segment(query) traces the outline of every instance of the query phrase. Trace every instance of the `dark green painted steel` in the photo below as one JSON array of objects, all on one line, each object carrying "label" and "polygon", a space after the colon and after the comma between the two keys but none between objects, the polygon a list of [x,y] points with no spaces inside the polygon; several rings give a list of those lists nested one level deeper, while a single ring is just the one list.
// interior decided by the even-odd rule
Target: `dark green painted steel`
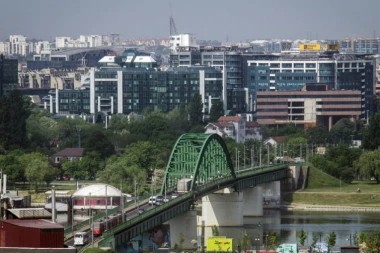
[{"label": "dark green painted steel", "polygon": [[118,226],[107,231],[103,235],[103,240],[99,242],[99,246],[107,247],[111,244],[115,247],[119,246],[145,231],[153,228],[185,212],[190,210],[192,207],[193,197],[191,191],[178,197],[162,205],[149,210],[134,218]]},{"label": "dark green painted steel", "polygon": [[212,134],[183,134],[177,141],[173,149],[167,166],[161,193],[163,194],[166,186],[168,191],[174,190],[177,186],[178,181],[184,178],[193,179],[189,191],[170,201],[161,206],[152,209],[146,212],[141,215],[105,232],[99,246],[116,248],[129,241],[130,239],[191,209],[194,201],[200,198],[223,188],[230,187],[238,191],[248,187],[252,187],[263,183],[285,179],[289,177],[289,165],[295,165],[299,166],[301,164],[281,164],[268,167],[256,168],[252,168],[244,170],[234,171],[228,151],[223,141],[218,135]]},{"label": "dark green painted steel", "polygon": [[173,191],[177,186],[179,180],[184,179],[191,179],[190,192],[197,186],[207,184],[214,181],[217,178],[232,176],[235,177],[235,173],[229,153],[225,144],[221,137],[215,134],[183,134],[177,141],[172,151],[166,170],[161,190],[161,194],[163,195],[165,190],[168,192]]}]

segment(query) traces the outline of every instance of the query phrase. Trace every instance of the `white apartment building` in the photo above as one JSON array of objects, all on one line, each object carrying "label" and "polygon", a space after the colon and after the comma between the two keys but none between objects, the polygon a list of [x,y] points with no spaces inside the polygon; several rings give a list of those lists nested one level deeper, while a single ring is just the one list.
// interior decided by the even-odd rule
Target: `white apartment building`
[{"label": "white apartment building", "polygon": [[102,35],[80,35],[79,40],[82,43],[86,43],[87,47],[98,47],[102,46]]},{"label": "white apartment building", "polygon": [[50,42],[48,41],[39,41],[34,44],[34,49],[33,51],[37,54],[41,54],[42,52],[49,51],[51,50],[50,46]]},{"label": "white apartment building", "polygon": [[72,40],[71,39],[70,37],[56,37],[55,42],[56,45],[55,46],[57,49],[66,47],[68,42]]},{"label": "white apartment building", "polygon": [[177,48],[180,47],[199,47],[196,42],[196,38],[193,34],[189,33],[184,34],[174,35],[170,36],[170,48],[172,51],[173,52],[177,52]]},{"label": "white apartment building", "polygon": [[0,54],[6,55],[10,54],[10,43],[8,42],[0,42]]},{"label": "white apartment building", "polygon": [[10,35],[10,40],[9,38],[10,44],[10,54],[21,55],[26,56],[28,52],[28,45],[26,42],[26,37],[22,35]]}]

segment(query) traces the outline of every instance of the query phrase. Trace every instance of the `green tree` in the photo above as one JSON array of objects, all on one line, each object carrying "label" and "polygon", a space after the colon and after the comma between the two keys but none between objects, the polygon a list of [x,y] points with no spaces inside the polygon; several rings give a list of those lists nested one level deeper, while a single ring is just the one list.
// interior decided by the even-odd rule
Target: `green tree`
[{"label": "green tree", "polygon": [[115,149],[113,145],[104,133],[104,130],[98,128],[100,126],[96,126],[94,127],[98,127],[94,129],[87,128],[86,131],[82,130],[83,141],[82,142],[82,146],[86,151],[87,152],[97,152],[101,157],[102,158],[108,157],[115,153]]},{"label": "green tree", "polygon": [[37,106],[31,111],[31,115],[27,118],[27,129],[28,139],[30,143],[30,147],[33,149],[42,148],[47,148],[45,149],[51,148],[52,144],[56,140],[58,139],[58,125],[57,121],[51,118],[49,112],[45,110],[40,110]]},{"label": "green tree", "polygon": [[95,179],[98,172],[103,170],[105,165],[105,161],[101,158],[100,154],[94,151],[90,152],[86,152],[85,154],[80,161],[79,164],[80,171],[85,171],[89,179]]},{"label": "green tree", "polygon": [[380,145],[380,113],[376,113],[370,117],[368,126],[365,128],[363,130],[362,146],[364,149],[375,150],[373,149],[378,149]]},{"label": "green tree", "polygon": [[330,140],[332,140],[334,144],[335,143],[344,143],[348,144],[349,143],[351,139],[351,135],[353,135],[355,131],[355,123],[351,121],[347,118],[343,118],[338,121],[338,122],[334,124],[330,131]]},{"label": "green tree", "polygon": [[[357,233],[358,232],[354,232],[353,236],[352,234],[352,239],[353,245],[359,245],[359,237]],[[351,235],[350,236],[351,238]]]},{"label": "green tree", "polygon": [[307,139],[303,137],[297,136],[299,137],[292,137],[288,139],[287,144],[287,146],[291,149],[288,149],[288,155],[290,155],[292,157],[298,157],[296,156],[302,157],[300,156],[305,157],[306,153],[306,151]]},{"label": "green tree", "polygon": [[366,252],[379,252],[380,250],[380,228],[379,230],[378,228],[371,232],[370,232],[367,238],[366,245]]},{"label": "green tree", "polygon": [[8,183],[23,182],[27,181],[26,180],[25,175],[25,168],[21,163],[18,158],[23,155],[24,151],[19,149],[18,150],[14,150],[4,155],[0,155],[0,168],[2,168],[2,173],[7,175],[7,177]]},{"label": "green tree", "polygon": [[321,234],[320,234],[316,232],[312,232],[312,239],[311,248],[315,248],[316,246],[316,242],[317,244],[319,237],[320,239]]},{"label": "green tree", "polygon": [[210,111],[210,116],[209,120],[210,122],[214,122],[218,120],[220,117],[224,115],[224,111],[223,104],[221,101],[217,101],[216,103],[212,104]]},{"label": "green tree", "polygon": [[269,242],[268,240],[268,244],[267,246],[269,250],[274,250],[280,245],[278,236],[276,232],[273,232],[268,234],[269,238],[268,237]]},{"label": "green tree", "polygon": [[252,245],[252,242],[250,236],[245,229],[242,233],[241,243],[240,246],[241,244],[241,249],[245,251],[251,249]]},{"label": "green tree", "polygon": [[328,130],[322,127],[311,127],[307,129],[305,134],[308,141],[308,143],[315,144],[325,145],[327,141],[329,134]]},{"label": "green tree", "polygon": [[349,146],[345,144],[341,144],[337,146],[329,148],[327,152],[325,158],[326,156],[327,163],[324,169],[325,172],[337,178],[341,178],[344,182],[349,183],[354,179],[355,171],[355,161],[359,158],[361,154],[361,150],[356,148],[349,148]]},{"label": "green tree", "polygon": [[360,244],[364,242],[367,242],[367,237],[368,237],[366,233],[365,232],[361,232],[358,237],[358,243],[360,243]]},{"label": "green tree", "polygon": [[7,149],[15,147],[27,148],[28,143],[26,127],[26,121],[29,116],[31,112],[31,102],[29,97],[24,97],[19,90],[14,90],[10,91],[8,95],[0,98],[0,145]]},{"label": "green tree", "polygon": [[195,93],[191,99],[188,110],[189,110],[190,123],[193,125],[202,125],[203,123],[203,112],[202,114],[203,109],[203,105],[202,101],[201,96],[199,93]]},{"label": "green tree", "polygon": [[360,156],[358,164],[359,164],[359,174],[367,178],[374,178],[378,184],[380,181],[380,150],[378,149],[379,150],[369,151],[365,152]]},{"label": "green tree", "polygon": [[138,194],[147,193],[150,189],[146,187],[147,172],[139,167],[135,163],[131,163],[126,156],[113,156],[108,159],[105,169],[97,173],[98,174],[100,181],[104,182],[119,188],[121,183],[122,191],[134,194],[135,186],[135,179],[138,186],[137,189]]},{"label": "green tree", "polygon": [[301,230],[298,234],[299,241],[302,246],[304,246],[304,244],[307,239],[307,234],[302,228]]},{"label": "green tree", "polygon": [[46,156],[39,153],[29,153],[24,155],[20,157],[20,161],[23,166],[25,166],[25,175],[28,180],[35,191],[38,191],[43,182],[47,185],[54,180],[58,173],[56,169],[50,166]]},{"label": "green tree", "polygon": [[214,225],[213,227],[212,225],[212,235],[215,236],[219,236],[219,230],[218,226]]},{"label": "green tree", "polygon": [[63,170],[65,174],[69,175],[76,180],[78,180],[86,178],[88,176],[87,169],[87,168],[80,166],[81,161],[79,160],[75,160],[69,161],[71,160],[66,160],[61,163],[62,170]]},{"label": "green tree", "polygon": [[335,232],[330,232],[328,237],[326,238],[326,242],[328,250],[328,252],[331,252],[332,247],[334,247],[336,243],[336,236]]},{"label": "green tree", "polygon": [[148,141],[142,141],[140,142],[134,143],[126,147],[126,155],[125,155],[129,165],[135,164],[138,167],[146,171],[150,169],[153,169],[159,167],[164,166],[164,163],[160,162],[159,156],[159,151],[157,145],[154,144]]}]

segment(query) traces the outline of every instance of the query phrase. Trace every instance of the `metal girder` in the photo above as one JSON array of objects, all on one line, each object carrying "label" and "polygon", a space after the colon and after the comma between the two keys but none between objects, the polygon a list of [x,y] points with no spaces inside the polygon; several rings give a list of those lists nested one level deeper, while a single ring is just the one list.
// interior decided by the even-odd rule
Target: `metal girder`
[{"label": "metal girder", "polygon": [[232,162],[226,146],[224,142],[220,136],[216,134],[183,134],[177,141],[173,149],[167,165],[165,174],[161,190],[161,194],[164,194],[164,191],[171,191],[177,188],[178,181],[182,179],[187,179],[191,180],[191,185],[189,191],[192,191],[195,187],[203,185],[211,182],[218,178],[229,176],[236,177]]},{"label": "metal girder", "polygon": [[118,226],[107,231],[103,235],[103,240],[99,242],[99,246],[108,247],[112,244],[112,248],[117,248],[128,242],[133,238],[163,223],[172,219],[177,216],[190,210],[192,205],[192,193],[187,193],[163,205],[150,210]]}]

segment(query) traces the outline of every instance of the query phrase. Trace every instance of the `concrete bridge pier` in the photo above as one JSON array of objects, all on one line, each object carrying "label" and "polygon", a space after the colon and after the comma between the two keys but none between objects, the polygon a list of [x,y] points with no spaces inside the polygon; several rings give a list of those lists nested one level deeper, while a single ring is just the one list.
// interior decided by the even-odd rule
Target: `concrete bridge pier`
[{"label": "concrete bridge pier", "polygon": [[[243,226],[243,192],[236,192],[231,188],[226,188],[216,192],[208,195],[202,198],[202,215],[201,222],[204,221],[204,227],[215,226]],[[197,224],[200,226],[203,224]]]},{"label": "concrete bridge pier", "polygon": [[244,202],[243,215],[246,216],[263,216],[263,187],[259,185],[259,186],[244,189],[243,191],[244,197]]},{"label": "concrete bridge pier", "polygon": [[263,196],[265,203],[263,204],[268,205],[278,205],[280,204],[281,194],[281,186],[280,181],[275,181],[271,182],[267,182],[269,183],[262,184],[263,188]]},{"label": "concrete bridge pier", "polygon": [[197,241],[197,219],[196,210],[192,210],[175,217],[168,222],[170,226],[170,236],[171,248],[173,248],[175,244],[180,245],[181,235],[182,233],[184,241],[182,245],[183,249],[192,249],[197,247],[197,245],[193,243]]}]

